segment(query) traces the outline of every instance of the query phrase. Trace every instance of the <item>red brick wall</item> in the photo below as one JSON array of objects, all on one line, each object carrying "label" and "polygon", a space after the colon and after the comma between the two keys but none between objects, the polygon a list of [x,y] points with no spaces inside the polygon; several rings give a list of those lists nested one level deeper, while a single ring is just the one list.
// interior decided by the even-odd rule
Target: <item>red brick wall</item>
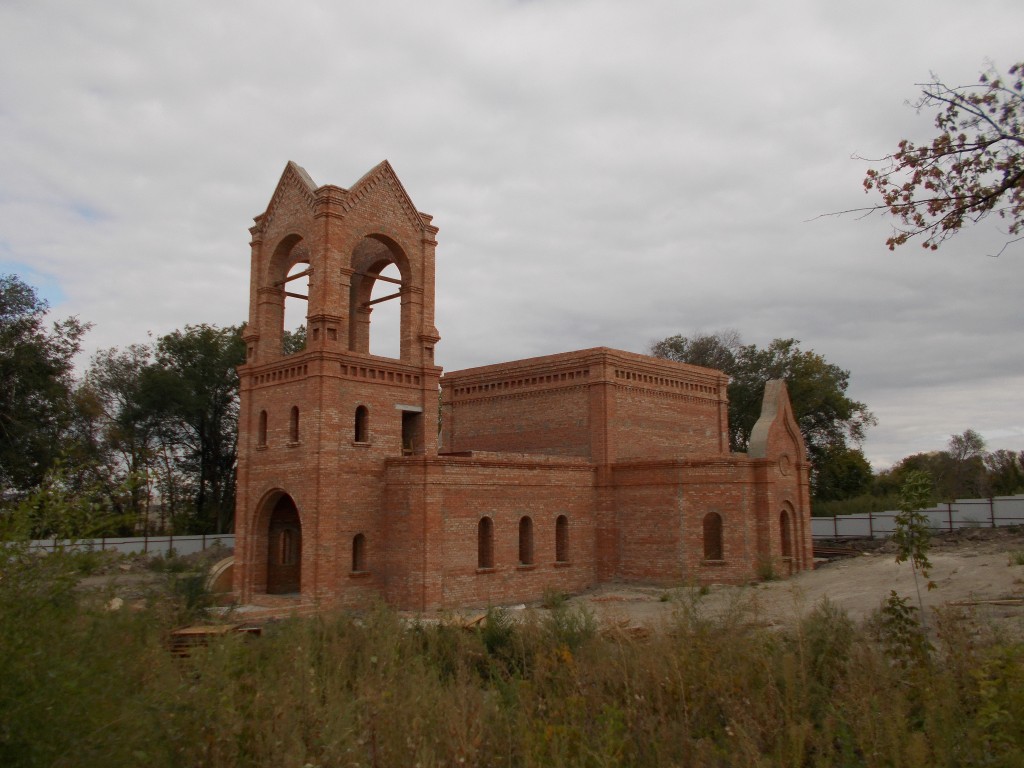
[{"label": "red brick wall", "polygon": [[442,380],[445,419],[443,450],[523,451],[556,455],[588,456],[599,463],[624,458],[666,458],[695,453],[712,454],[727,452],[726,379],[720,372],[605,348],[596,348],[447,373]]},{"label": "red brick wall", "polygon": [[711,397],[681,394],[623,384],[615,387],[616,420],[612,426],[618,459],[651,458],[671,458],[688,455],[712,455],[720,453],[719,402]]},{"label": "red brick wall", "polygon": [[457,452],[468,450],[524,452],[556,455],[590,457],[589,399],[586,387],[569,384],[556,384],[537,391],[472,399],[468,398],[459,401],[444,450]]},{"label": "red brick wall", "polygon": [[[387,564],[389,600],[422,608],[446,605],[485,605],[540,599],[545,589],[578,592],[595,582],[593,514],[593,466],[583,461],[544,460],[526,456],[477,454],[423,459],[416,458],[389,460],[387,467],[388,500],[383,514],[391,523]],[[485,515],[493,521],[493,568],[478,569],[478,525]],[[519,564],[519,524],[524,515],[532,518],[534,563],[526,565]],[[569,524],[569,562],[555,563],[555,520],[565,514]],[[427,586],[420,593],[416,592],[421,582]]]},{"label": "red brick wall", "polygon": [[[757,570],[757,535],[751,510],[755,487],[751,461],[738,456],[728,459],[698,461],[635,462],[618,465],[615,469],[615,490],[622,554],[619,576],[624,579],[669,583],[740,583],[755,577]],[[722,518],[722,561],[704,560],[704,516],[716,512]]]}]

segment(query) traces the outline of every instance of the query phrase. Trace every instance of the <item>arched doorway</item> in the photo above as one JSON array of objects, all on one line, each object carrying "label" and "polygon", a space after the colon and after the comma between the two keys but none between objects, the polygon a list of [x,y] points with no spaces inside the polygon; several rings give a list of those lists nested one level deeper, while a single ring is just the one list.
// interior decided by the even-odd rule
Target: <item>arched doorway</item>
[{"label": "arched doorway", "polygon": [[267,594],[287,594],[300,592],[301,584],[301,524],[296,506],[292,498],[286,494],[282,494],[275,504],[270,516],[268,534],[267,567]]}]

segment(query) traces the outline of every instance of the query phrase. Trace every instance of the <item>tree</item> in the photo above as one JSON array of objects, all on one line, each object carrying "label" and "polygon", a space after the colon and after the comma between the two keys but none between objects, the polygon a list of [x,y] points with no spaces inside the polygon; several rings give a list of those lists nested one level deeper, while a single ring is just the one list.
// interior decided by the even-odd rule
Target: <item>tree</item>
[{"label": "tree", "polygon": [[840,446],[831,446],[826,449],[816,469],[815,484],[815,501],[835,501],[853,498],[865,493],[870,489],[874,475],[870,464],[860,449]]},{"label": "tree", "polygon": [[952,477],[951,459],[946,451],[934,451],[930,452],[913,454],[902,459],[890,468],[877,473],[873,485],[873,495],[887,498],[898,495],[908,473],[917,472],[926,474],[932,481],[931,493],[932,497],[943,500],[951,498],[947,492],[949,485],[948,478]]},{"label": "tree", "polygon": [[284,356],[291,355],[305,350],[307,341],[307,331],[304,323],[296,327],[295,331],[289,331],[285,329],[282,336],[282,348]]},{"label": "tree", "polygon": [[948,445],[948,451],[952,459],[959,463],[966,462],[974,458],[981,458],[985,453],[985,442],[983,437],[973,429],[968,429],[959,435],[951,435]]},{"label": "tree", "polygon": [[[917,575],[919,570],[923,577],[928,579],[931,565],[928,555],[930,544],[930,532],[927,518],[920,510],[927,508],[931,502],[932,479],[926,472],[910,471],[905,477],[900,489],[899,500],[899,511],[893,520],[894,524],[892,539],[897,551],[896,562],[901,563],[909,560],[912,567],[919,605],[923,617],[923,604]],[[926,586],[930,590],[937,586],[930,580]]]},{"label": "tree", "polygon": [[944,501],[966,498],[1014,494],[1024,491],[1024,452],[1001,449],[990,453],[985,450],[985,440],[976,430],[969,429],[960,434],[951,435],[945,450],[914,454],[904,458],[889,469],[878,473],[873,482],[872,493],[881,496],[889,495],[899,488],[909,474],[916,472],[926,473],[932,480],[932,497]]},{"label": "tree", "polygon": [[866,210],[887,210],[899,223],[886,241],[890,251],[916,237],[923,237],[922,246],[933,250],[968,224],[977,223],[993,214],[1006,221],[1009,237],[1024,233],[1024,61],[1009,67],[1009,83],[991,66],[974,85],[949,86],[933,75],[930,83],[921,84],[922,96],[911,105],[920,110],[938,110],[934,120],[938,135],[925,145],[902,139],[896,151],[879,159],[882,167],[869,169],[863,183],[866,193],[876,189],[883,202]]},{"label": "tree", "polygon": [[736,369],[736,358],[742,346],[740,334],[734,329],[726,329],[713,334],[697,333],[689,337],[678,335],[653,343],[649,353],[657,357],[679,361],[710,368],[728,373]]},{"label": "tree", "polygon": [[1024,451],[1018,452],[1001,449],[985,455],[984,461],[987,472],[988,493],[993,496],[1010,495],[1024,491]]},{"label": "tree", "polygon": [[48,330],[44,321],[49,305],[37,296],[35,290],[13,275],[0,275],[0,427],[0,497],[12,490],[23,492],[39,485],[61,453],[63,438],[73,419],[73,359],[80,349],[80,340],[89,327],[74,317],[55,322]]},{"label": "tree", "polygon": [[148,345],[134,344],[123,350],[115,348],[99,351],[94,355],[78,394],[81,399],[87,399],[95,416],[92,424],[95,461],[111,485],[126,488],[129,492],[124,509],[120,510],[127,519],[134,519],[141,530],[148,531],[149,506],[152,497],[151,478],[154,467],[160,423],[145,401],[143,385],[154,354]]},{"label": "tree", "polygon": [[985,442],[981,435],[971,428],[958,435],[952,435],[948,443],[947,453],[950,459],[952,472],[949,480],[948,497],[952,499],[979,496],[985,492]]},{"label": "tree", "polygon": [[[656,356],[688,363],[715,367],[731,377],[728,387],[730,434],[730,444],[733,451],[745,451],[753,428],[760,414],[765,384],[771,379],[786,380],[792,406],[810,456],[812,492],[817,500],[820,493],[835,493],[837,478],[845,474],[855,487],[862,487],[857,466],[856,448],[863,439],[867,427],[875,423],[875,418],[865,405],[848,397],[849,372],[829,362],[816,352],[801,350],[797,339],[776,339],[763,349],[753,345],[743,345],[737,332],[731,330],[718,334],[698,334],[691,337],[674,336],[653,344],[650,352]],[[846,470],[829,466],[830,461],[846,465]]]},{"label": "tree", "polygon": [[179,471],[191,479],[194,516],[187,526],[193,532],[224,532],[230,529],[234,507],[239,384],[236,369],[245,360],[245,346],[239,327],[221,328],[204,324],[186,326],[185,331],[175,331],[156,340],[154,364],[147,369],[142,385],[142,404],[161,421],[162,439],[176,445],[173,459]]}]

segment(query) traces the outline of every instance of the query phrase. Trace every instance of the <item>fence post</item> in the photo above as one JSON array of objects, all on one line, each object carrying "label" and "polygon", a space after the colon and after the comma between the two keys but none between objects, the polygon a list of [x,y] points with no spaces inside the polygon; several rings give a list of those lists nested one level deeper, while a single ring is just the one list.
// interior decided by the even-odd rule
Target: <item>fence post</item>
[{"label": "fence post", "polygon": [[951,503],[947,503],[947,512],[949,533],[953,533],[953,524],[951,508]]},{"label": "fence post", "polygon": [[994,515],[994,502],[992,497],[990,496],[988,500],[989,502],[991,527],[993,528],[997,527],[996,522]]},{"label": "fence post", "polygon": [[873,518],[873,513],[869,510],[868,514],[869,530],[869,538],[874,539]]}]

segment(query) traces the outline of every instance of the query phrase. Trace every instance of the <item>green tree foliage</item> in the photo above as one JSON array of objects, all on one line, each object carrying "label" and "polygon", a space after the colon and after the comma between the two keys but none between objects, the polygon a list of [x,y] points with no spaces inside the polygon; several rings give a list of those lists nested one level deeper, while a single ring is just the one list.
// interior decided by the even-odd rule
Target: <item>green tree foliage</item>
[{"label": "green tree foliage", "polygon": [[284,330],[282,337],[282,348],[284,356],[291,355],[305,350],[307,341],[307,332],[305,324],[301,324],[293,331]]},{"label": "green tree foliage", "polygon": [[[235,367],[244,360],[244,347],[238,327],[222,328],[196,324],[160,337],[152,345],[133,345],[123,350],[114,348],[96,353],[78,392],[81,401],[88,404],[89,417],[82,415],[81,444],[91,446],[93,476],[103,480],[110,489],[128,489],[128,495],[110,496],[111,503],[131,524],[132,532],[150,531],[155,522],[157,529],[185,533],[223,532],[231,529],[234,503],[238,401],[238,381]],[[154,519],[153,508],[160,514]]]},{"label": "green tree foliage", "polygon": [[922,95],[912,106],[921,111],[937,110],[934,122],[938,133],[930,142],[918,144],[903,138],[895,152],[880,159],[881,167],[868,170],[863,183],[866,192],[877,191],[883,203],[867,210],[886,210],[899,222],[887,243],[890,251],[916,237],[922,237],[922,246],[932,250],[966,226],[995,214],[1006,222],[1010,237],[1024,232],[1024,61],[1009,67],[1007,81],[992,66],[980,76],[978,84],[963,86],[948,86],[935,76],[930,83],[922,84]]},{"label": "green tree foliage", "polygon": [[926,578],[931,565],[927,555],[930,539],[927,517],[920,511],[929,508],[933,502],[932,491],[932,479],[926,472],[914,470],[907,473],[900,488],[899,499],[899,512],[894,519],[896,528],[891,539],[897,548],[896,562],[900,563],[909,560],[914,568],[921,571]]},{"label": "green tree foliage", "polygon": [[48,329],[45,322],[48,305],[36,295],[36,291],[14,275],[0,275],[0,427],[0,497],[12,491],[22,493],[38,485],[60,455],[64,437],[74,421],[75,405],[73,395],[73,359],[80,349],[80,339],[89,327],[74,317],[55,322]]},{"label": "green tree foliage", "polygon": [[932,497],[941,501],[953,501],[959,498],[974,498],[995,495],[1009,495],[1024,489],[1024,457],[1018,452],[1003,450],[987,453],[983,437],[972,428],[951,437],[945,450],[914,454],[903,459],[890,469],[877,473],[871,492],[878,496],[887,496],[896,492],[911,472],[925,472],[932,480]]},{"label": "green tree foliage", "polygon": [[1024,451],[1019,452],[1003,449],[989,453],[984,458],[984,462],[987,472],[987,481],[990,494],[994,496],[1009,495],[1024,492]]},{"label": "green tree foliage", "polygon": [[981,435],[971,428],[958,435],[951,435],[948,445],[947,451],[952,467],[951,475],[948,479],[949,486],[946,490],[950,498],[964,498],[984,495],[987,490],[984,461],[986,444]]},{"label": "green tree foliage", "polygon": [[[156,339],[152,344],[102,350],[94,356],[83,379],[75,382],[72,361],[88,326],[73,318],[55,323],[49,330],[44,323],[47,305],[18,277],[0,275],[0,413],[0,498],[10,502],[38,491],[74,496],[86,507],[107,510],[110,519],[119,521],[117,532],[127,534],[149,531],[153,503],[161,510],[160,527],[182,533],[224,532],[231,529],[234,508],[238,399],[237,365],[244,363],[245,347],[239,327],[222,328],[195,324]],[[62,505],[46,502],[38,508],[36,535],[50,535],[62,528],[51,513]],[[301,348],[304,327],[290,336]]]},{"label": "green tree foliage", "polygon": [[801,349],[797,339],[775,339],[765,348],[742,344],[738,333],[732,330],[717,334],[698,334],[691,337],[674,336],[653,344],[650,354],[672,360],[717,368],[730,376],[729,398],[730,445],[733,451],[746,451],[753,428],[760,414],[765,384],[769,379],[782,379],[786,381],[793,409],[807,447],[812,467],[812,491],[816,498],[834,498],[837,493],[849,493],[865,487],[864,469],[866,461],[858,448],[868,426],[875,424],[875,418],[865,405],[848,397],[849,372],[831,363],[814,351]]},{"label": "green tree foliage", "polygon": [[158,339],[155,346],[154,363],[145,370],[141,386],[141,397],[144,409],[158,421],[161,439],[176,445],[173,461],[180,472],[190,478],[193,516],[187,527],[193,532],[223,532],[230,529],[234,508],[237,426],[238,418],[238,379],[236,368],[245,360],[245,344],[241,337],[241,327],[220,328],[204,324],[187,326],[184,331],[175,331]]},{"label": "green tree foliage", "polygon": [[151,364],[152,351],[148,345],[132,345],[123,350],[113,348],[96,353],[78,391],[82,411],[88,410],[91,416],[81,433],[89,435],[88,442],[92,449],[95,471],[110,483],[123,483],[131,490],[122,513],[141,522],[141,529],[146,530],[152,493],[151,480],[157,465],[154,460],[159,447],[160,423],[146,402],[143,387],[144,375]]},{"label": "green tree foliage", "polygon": [[815,500],[822,502],[854,498],[868,491],[871,487],[874,475],[870,464],[860,449],[841,446],[830,446],[825,449],[823,459],[817,468],[815,480]]},{"label": "green tree foliage", "polygon": [[[923,603],[917,576],[919,571],[924,578],[928,579],[931,565],[928,555],[931,534],[929,530],[927,517],[920,510],[928,508],[932,502],[932,479],[926,472],[912,471],[907,473],[901,486],[899,497],[899,511],[893,520],[894,524],[892,539],[897,551],[896,558],[897,563],[909,561],[912,566],[920,610],[923,615]],[[934,588],[935,584],[929,580],[927,585],[929,590]]]}]

